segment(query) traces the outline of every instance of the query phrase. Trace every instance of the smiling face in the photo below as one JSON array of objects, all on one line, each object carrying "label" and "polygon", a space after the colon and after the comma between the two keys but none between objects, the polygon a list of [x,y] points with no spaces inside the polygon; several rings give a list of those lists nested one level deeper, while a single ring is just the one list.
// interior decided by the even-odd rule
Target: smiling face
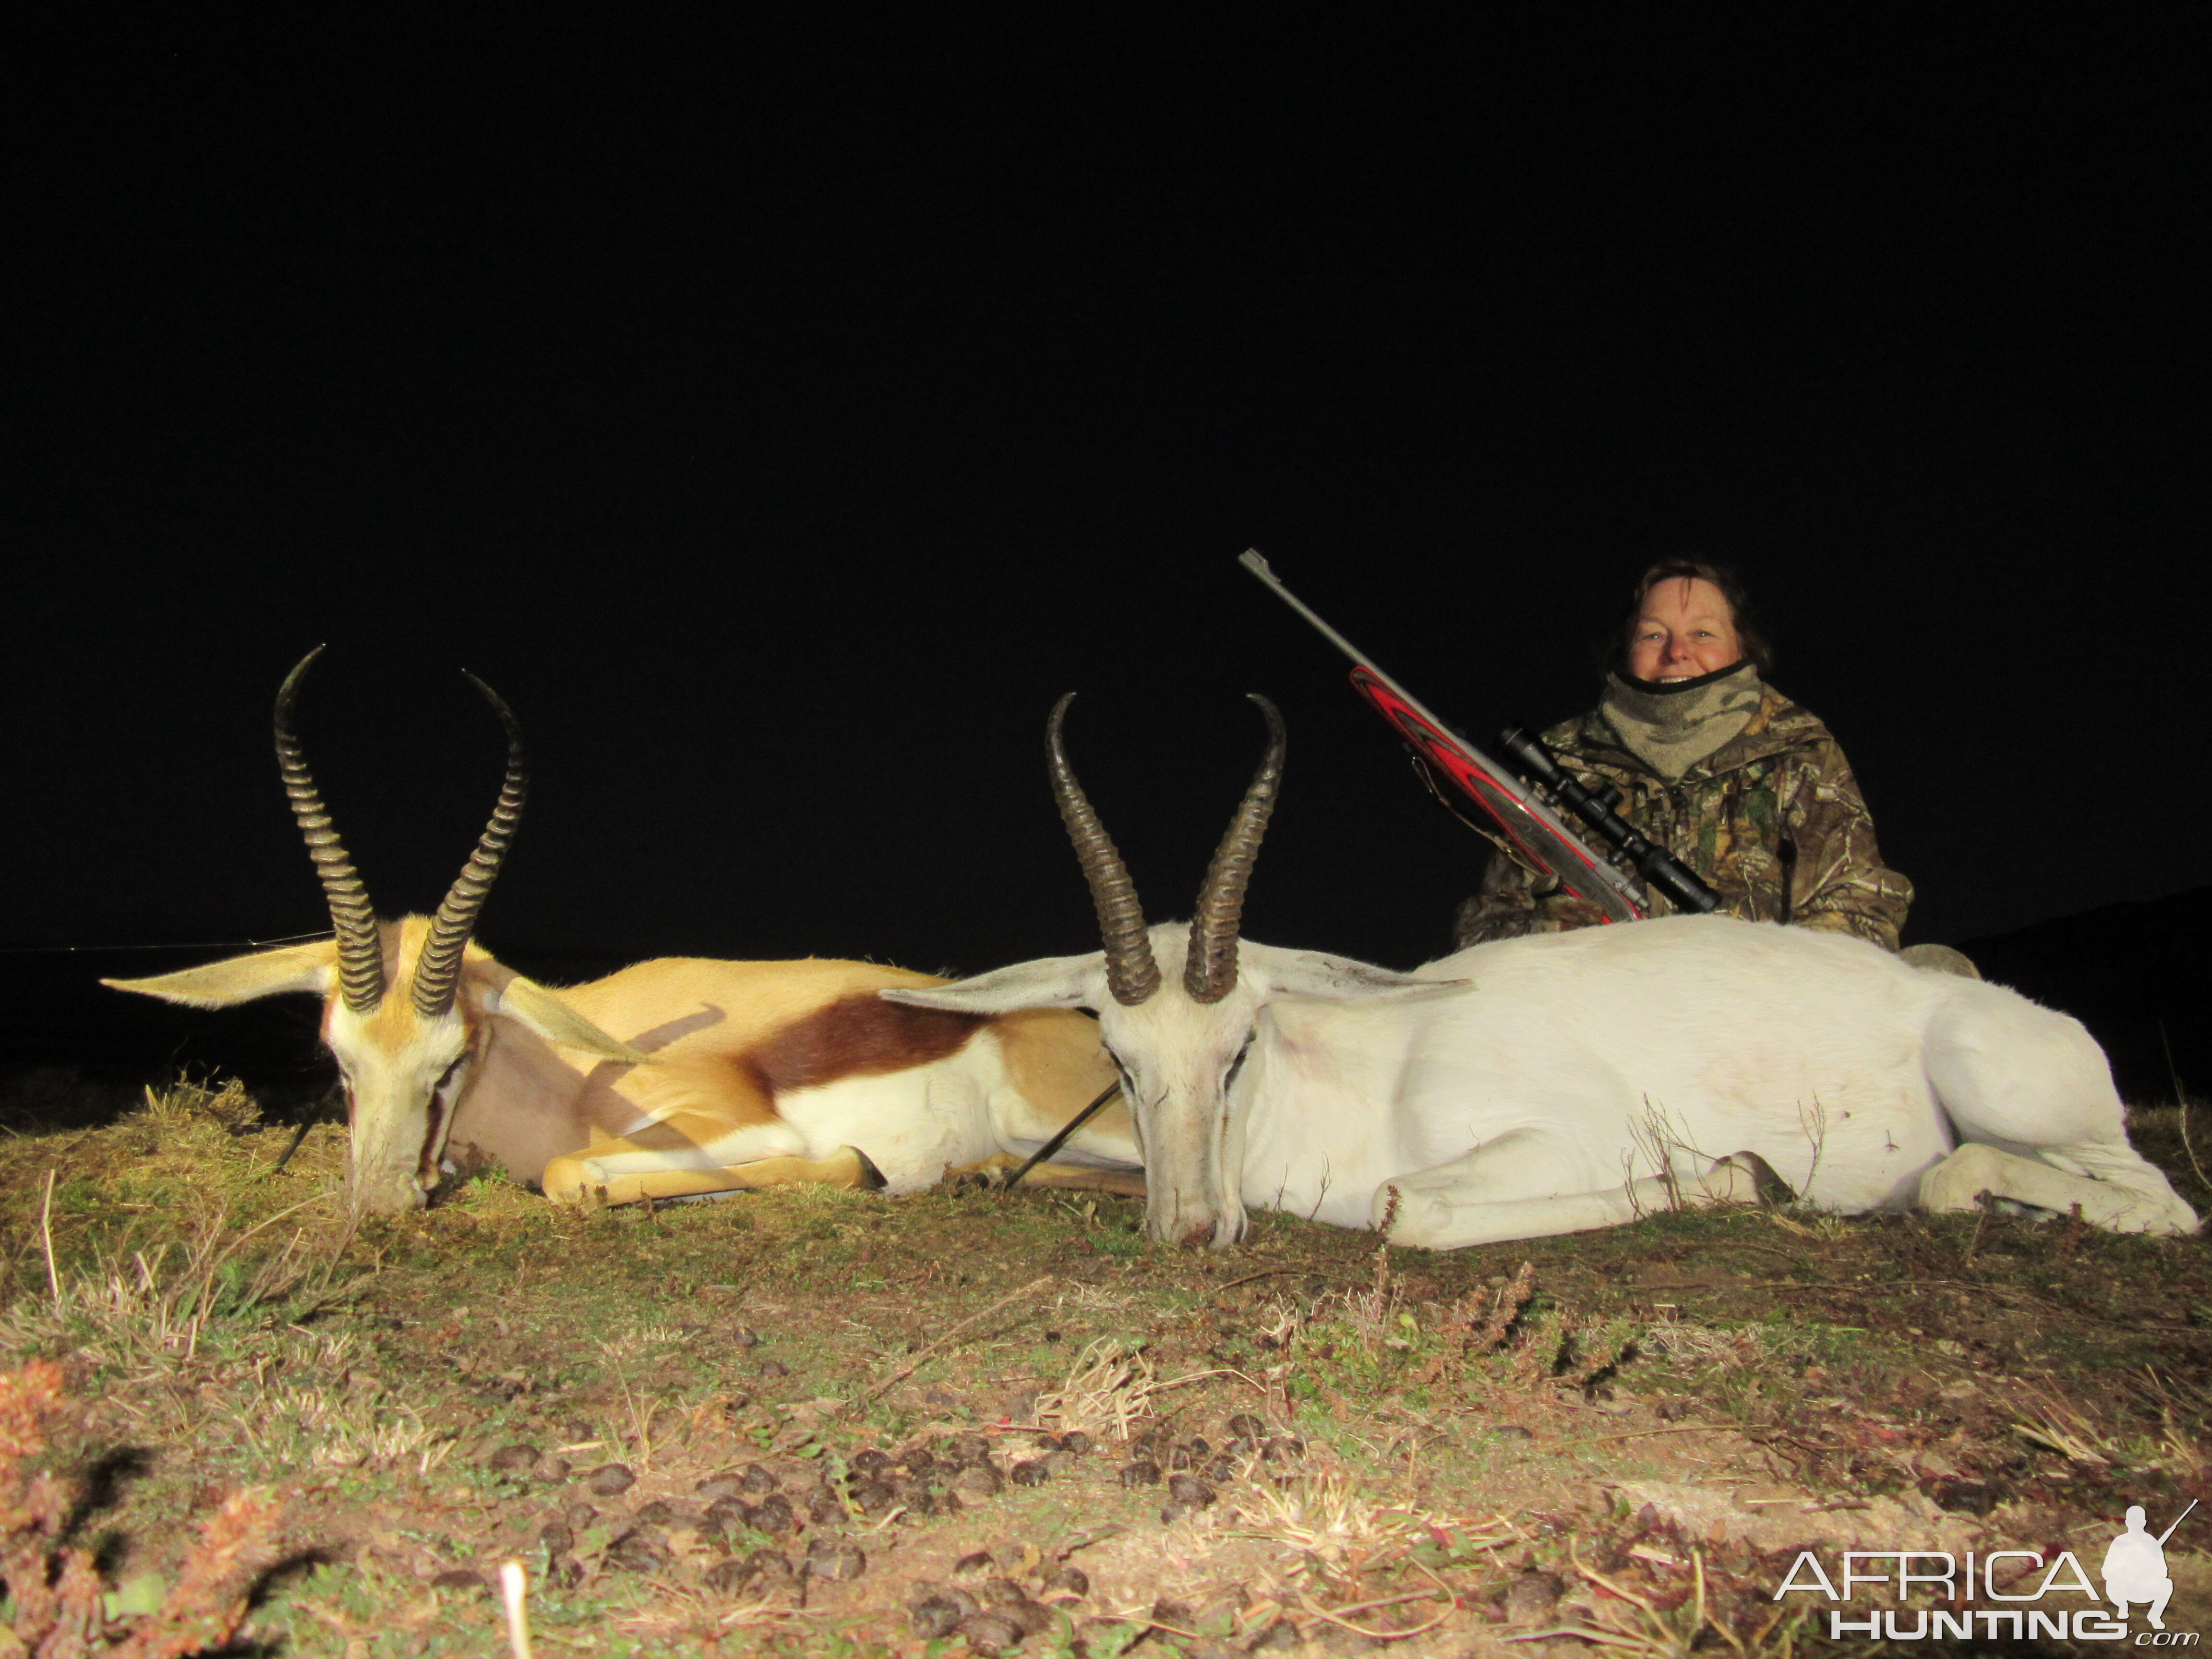
[{"label": "smiling face", "polygon": [[1627,673],[1646,682],[1669,683],[1692,678],[1733,666],[1744,654],[1732,610],[1720,589],[1702,578],[1680,577],[1662,580],[1651,585],[1630,629],[1626,655]]}]

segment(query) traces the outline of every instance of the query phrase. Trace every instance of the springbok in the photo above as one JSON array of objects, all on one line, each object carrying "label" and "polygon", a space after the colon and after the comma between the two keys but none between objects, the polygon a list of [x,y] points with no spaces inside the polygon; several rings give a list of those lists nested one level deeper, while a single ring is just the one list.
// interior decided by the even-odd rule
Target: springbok
[{"label": "springbok", "polygon": [[1739,1201],[1778,1192],[1778,1170],[1810,1203],[1844,1212],[1902,1206],[1967,1209],[1983,1191],[2119,1231],[2191,1231],[2197,1218],[2130,1146],[2103,1054],[2079,1024],[2000,987],[1919,970],[1857,939],[1729,918],[1680,917],[1483,944],[1408,973],[1238,939],[1243,896],[1281,781],[1285,733],[1273,705],[1255,696],[1270,728],[1265,757],[1211,865],[1191,922],[1146,927],[1130,876],[1069,768],[1060,735],[1067,699],[1054,709],[1047,736],[1053,788],[1097,906],[1103,951],[1019,964],[942,988],[881,992],[908,1006],[1000,1016],[1019,1010],[1091,1008],[1121,1075],[1148,1180],[1147,1230],[1154,1238],[1227,1248],[1243,1235],[1248,1208],[1285,1209],[1345,1227],[1374,1226],[1395,1243],[1448,1249],[1616,1224],[1670,1204]]},{"label": "springbok", "polygon": [[[472,930],[518,824],[526,792],[526,764],[516,719],[491,688],[469,676],[503,722],[509,755],[499,800],[474,852],[434,915],[380,922],[313,781],[294,728],[295,702],[319,647],[287,676],[276,702],[276,744],[283,781],[328,900],[335,936],[146,979],[104,981],[112,988],[209,1008],[295,991],[324,998],[323,1039],[337,1060],[349,1105],[350,1194],[356,1211],[393,1212],[423,1206],[444,1165],[491,1159],[556,1200],[623,1202],[811,1181],[907,1192],[933,1185],[949,1171],[1033,1153],[1115,1082],[1091,1019],[1060,1010],[1017,1011],[1003,1017],[894,1006],[875,992],[942,985],[944,979],[863,962],[651,959],[588,984],[556,991],[504,967],[471,941]],[[1031,1180],[1141,1192],[1126,1109],[1115,1102],[1066,1143],[1067,1164],[1042,1166]]]}]

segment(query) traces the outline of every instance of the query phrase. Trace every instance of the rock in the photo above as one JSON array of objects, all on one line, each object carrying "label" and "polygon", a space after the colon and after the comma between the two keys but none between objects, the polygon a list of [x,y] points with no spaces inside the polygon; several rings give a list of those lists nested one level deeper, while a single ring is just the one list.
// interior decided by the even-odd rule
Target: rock
[{"label": "rock", "polygon": [[1010,1472],[1010,1478],[1015,1485],[1028,1487],[1042,1486],[1048,1479],[1049,1472],[1045,1459],[1036,1458],[1015,1463]]},{"label": "rock", "polygon": [[1161,1470],[1158,1465],[1149,1461],[1139,1460],[1125,1465],[1119,1474],[1120,1484],[1125,1487],[1135,1487],[1158,1485],[1161,1478]]},{"label": "rock", "polygon": [[542,1455],[536,1446],[520,1443],[502,1446],[493,1451],[486,1460],[487,1467],[495,1471],[505,1473],[526,1474],[538,1463]]},{"label": "rock", "polygon": [[610,1497],[620,1495],[635,1484],[635,1474],[627,1466],[618,1463],[611,1463],[594,1469],[585,1480],[588,1490],[599,1496]]},{"label": "rock", "polygon": [[847,1583],[859,1578],[866,1571],[866,1556],[859,1547],[842,1539],[817,1538],[809,1545],[803,1568],[807,1577],[834,1582]]},{"label": "rock", "polygon": [[1534,1623],[1547,1617],[1564,1593],[1565,1583],[1559,1575],[1547,1571],[1529,1571],[1520,1573],[1499,1593],[1499,1603],[1509,1622],[1518,1624]]},{"label": "rock", "polygon": [[988,1659],[1019,1645],[1025,1633],[1020,1624],[1000,1611],[979,1612],[961,1620],[954,1629],[974,1652]]}]

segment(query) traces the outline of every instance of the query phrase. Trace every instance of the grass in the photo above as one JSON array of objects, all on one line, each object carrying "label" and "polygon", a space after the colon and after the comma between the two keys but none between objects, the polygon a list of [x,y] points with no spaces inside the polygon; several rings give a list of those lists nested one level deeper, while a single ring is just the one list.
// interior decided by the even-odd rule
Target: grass
[{"label": "grass", "polygon": [[[486,1653],[504,1640],[492,1583],[500,1562],[522,1561],[539,1653],[980,1651],[959,1635],[921,1636],[915,1603],[996,1583],[1048,1613],[1021,1652],[1105,1655],[1157,1628],[1146,1650],[1292,1638],[1325,1653],[1402,1637],[1409,1651],[1528,1652],[1546,1631],[1617,1652],[1816,1651],[1819,1634],[1774,1619],[1775,1550],[1886,1517],[1922,1547],[1941,1514],[2026,1548],[2112,1530],[2128,1502],[2166,1519],[2207,1487],[2212,1361],[2212,1273],[2201,1241],[2126,1238],[1998,1216],[1838,1218],[1775,1212],[1660,1212],[1615,1231],[1449,1255],[1378,1249],[1373,1237],[1263,1214],[1238,1252],[1200,1256],[1147,1244],[1133,1201],[1063,1193],[880,1195],[792,1188],[727,1203],[568,1212],[499,1182],[474,1182],[428,1214],[349,1227],[330,1198],[343,1168],[339,1131],[317,1127],[280,1174],[289,1131],[261,1124],[242,1090],[183,1086],[106,1126],[0,1139],[0,1223],[15,1240],[0,1309],[0,1368],[56,1358],[76,1403],[38,1462],[84,1485],[70,1523],[107,1595],[131,1583],[179,1583],[187,1541],[237,1488],[267,1486],[284,1506],[247,1638],[287,1654]],[[795,1531],[708,1507],[756,1465],[795,1510]],[[1721,1540],[1689,1533],[1690,1498],[1622,1506],[1622,1482],[1651,1492],[1748,1494]],[[2169,1547],[2180,1589],[2168,1622],[2190,1628],[2209,1587],[2186,1528]],[[2146,1115],[2141,1141],[2202,1202],[2172,1110]],[[1204,1502],[1120,1475],[1146,1452],[1206,1489]],[[859,1577],[803,1576],[815,1544],[862,1552]],[[988,1443],[996,1474],[951,1480],[951,1448]],[[982,1578],[954,1569],[980,1551],[996,1564]],[[871,1454],[903,1474],[870,1487]],[[895,1460],[934,1448],[935,1474]]]}]

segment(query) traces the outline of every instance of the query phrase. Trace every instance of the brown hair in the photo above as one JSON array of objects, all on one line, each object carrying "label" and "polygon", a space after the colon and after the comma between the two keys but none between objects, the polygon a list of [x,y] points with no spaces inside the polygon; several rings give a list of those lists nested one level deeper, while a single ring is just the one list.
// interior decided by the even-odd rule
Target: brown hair
[{"label": "brown hair", "polygon": [[1713,562],[1686,557],[1668,557],[1652,564],[1639,577],[1607,646],[1605,665],[1613,672],[1626,673],[1629,638],[1650,590],[1662,581],[1681,579],[1702,580],[1717,588],[1729,605],[1739,640],[1742,659],[1752,663],[1762,678],[1771,672],[1775,654],[1756,619],[1742,581],[1729,567]]}]

